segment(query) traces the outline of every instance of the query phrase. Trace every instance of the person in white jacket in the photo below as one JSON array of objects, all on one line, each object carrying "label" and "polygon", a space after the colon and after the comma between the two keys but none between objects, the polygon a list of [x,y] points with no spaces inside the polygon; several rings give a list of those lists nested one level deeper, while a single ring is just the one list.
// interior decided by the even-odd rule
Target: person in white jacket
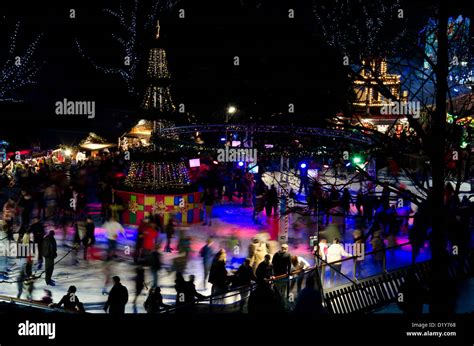
[{"label": "person in white jacket", "polygon": [[125,231],[121,224],[116,221],[113,217],[109,217],[111,218],[105,223],[104,223],[103,227],[106,231],[106,235],[108,240],[108,246],[107,259],[111,259],[115,257],[115,253],[117,246],[117,239],[120,233],[121,234],[125,237]]},{"label": "person in white jacket", "polygon": [[[327,251],[327,262],[331,264],[330,279],[330,286],[337,282],[340,275],[335,273],[341,272],[342,263],[333,263],[339,261],[344,257],[351,257],[352,255],[346,252],[344,248],[340,243],[338,238],[333,239],[333,244],[330,245]],[[333,280],[336,274],[336,282]]]},{"label": "person in white jacket", "polygon": [[291,286],[293,289],[295,282],[297,285],[297,290],[298,294],[300,293],[302,285],[303,280],[305,275],[304,271],[310,267],[310,265],[308,261],[302,257],[300,256],[292,256],[291,259],[292,266],[291,270],[292,272],[296,272],[296,281],[294,277],[291,282]]}]

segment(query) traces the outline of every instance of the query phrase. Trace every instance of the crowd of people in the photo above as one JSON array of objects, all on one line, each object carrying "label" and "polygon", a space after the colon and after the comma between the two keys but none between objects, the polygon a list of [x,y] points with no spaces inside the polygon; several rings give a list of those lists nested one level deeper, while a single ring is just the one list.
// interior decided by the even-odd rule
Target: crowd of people
[{"label": "crowd of people", "polygon": [[[16,263],[21,268],[17,278],[11,278],[11,259],[5,256],[0,259],[0,280],[17,282],[19,299],[25,294],[27,299],[32,300],[35,281],[43,274],[47,285],[56,286],[53,276],[55,263],[70,255],[72,266],[79,263],[79,251],[83,251],[82,260],[103,259],[105,280],[102,293],[109,296],[103,310],[115,314],[123,313],[128,300],[128,290],[112,272],[111,267],[118,254],[119,240],[126,235],[122,223],[123,201],[111,193],[125,165],[119,156],[111,155],[100,159],[58,165],[47,159],[4,163],[0,168],[0,201],[2,208],[1,240],[25,244],[34,243],[37,247],[37,257],[18,258]],[[289,292],[295,288],[299,295],[294,309],[304,311],[312,303],[319,304],[321,298],[319,281],[323,282],[328,268],[330,285],[336,284],[342,269],[340,261],[344,257],[352,257],[355,253],[348,253],[342,244],[348,223],[354,226],[352,242],[363,250],[369,244],[381,253],[372,257],[378,266],[382,266],[382,249],[396,245],[396,237],[401,233],[407,234],[412,244],[414,261],[429,236],[429,199],[419,205],[416,213],[412,216],[410,192],[402,190],[396,195],[387,183],[378,195],[370,184],[353,195],[347,187],[340,191],[334,186],[327,190],[315,180],[311,185],[304,182],[299,192],[304,190],[309,218],[318,224],[319,238],[314,249],[316,264],[323,264],[321,277],[302,275],[311,265],[305,257],[289,254],[288,245],[256,237],[252,240],[246,255],[238,269],[229,271],[227,256],[240,241],[234,234],[230,237],[228,247],[220,248],[211,236],[198,253],[202,260],[204,290],[211,283],[211,305],[220,304],[222,295],[234,289],[240,292],[240,308],[247,306],[249,312],[277,311],[287,305]],[[135,246],[132,257],[135,268],[135,296],[132,303],[135,312],[139,296],[147,289],[149,293],[144,305],[147,312],[154,313],[173,308],[163,302],[160,286],[159,273],[163,267],[162,252],[175,253],[169,272],[175,273],[176,311],[194,311],[196,300],[207,299],[196,287],[194,275],[184,278],[191,252],[192,239],[171,214],[167,223],[157,214],[145,217],[138,226]],[[203,187],[201,202],[204,216],[203,225],[212,226],[214,205],[224,200],[231,203],[236,200],[244,206],[253,207],[253,220],[258,224],[263,214],[268,218],[278,216],[280,199],[275,185],[267,186],[261,178],[236,169],[229,173],[208,172],[200,178],[199,184]],[[472,205],[465,197],[461,202],[451,184],[447,184],[445,201],[450,242],[461,247],[468,242]],[[84,307],[76,295],[77,287],[71,286],[66,295],[56,306],[84,312]],[[105,231],[106,249],[103,257],[96,247],[95,226],[99,223]],[[92,218],[86,207],[92,202],[100,203],[100,220]],[[360,276],[364,256],[358,256],[356,264],[356,276]],[[58,260],[58,249],[62,245],[67,254]],[[301,198],[292,191],[289,197],[301,204]],[[151,280],[147,282],[145,267],[151,274]],[[255,284],[255,290],[248,289],[250,284]],[[414,220],[410,228],[410,216]]]}]

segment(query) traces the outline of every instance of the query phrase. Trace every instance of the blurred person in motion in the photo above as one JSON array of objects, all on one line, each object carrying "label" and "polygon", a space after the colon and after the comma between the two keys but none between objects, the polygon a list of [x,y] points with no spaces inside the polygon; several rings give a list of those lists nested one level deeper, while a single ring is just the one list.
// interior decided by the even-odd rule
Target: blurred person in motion
[{"label": "blurred person in motion", "polygon": [[45,229],[42,222],[41,222],[39,218],[34,218],[30,227],[30,231],[33,235],[34,243],[36,244],[38,253],[37,255],[38,257],[38,261],[36,269],[41,270],[43,263],[43,244],[45,233]]},{"label": "blurred person in motion", "polygon": [[205,219],[204,220],[203,225],[206,225],[211,226],[212,224],[212,216],[213,208],[215,201],[215,195],[214,190],[209,187],[207,187],[204,192],[201,198],[201,202],[203,206]]},{"label": "blurred person in motion", "polygon": [[87,217],[86,220],[86,235],[84,239],[83,238],[84,252],[84,260],[88,261],[88,252],[90,252],[92,257],[94,258],[95,257],[94,252],[94,245],[96,241],[95,236],[95,227],[94,222],[91,217]]},{"label": "blurred person in motion", "polygon": [[4,226],[6,230],[7,234],[7,239],[11,241],[13,241],[14,240],[13,235],[13,227],[15,218],[16,210],[15,201],[14,203],[13,199],[9,198],[3,207],[3,216]]},{"label": "blurred person in motion", "polygon": [[252,241],[253,242],[249,245],[248,252],[248,257],[250,260],[250,265],[253,269],[255,273],[257,269],[258,268],[259,264],[263,262],[265,257],[268,253],[268,248],[266,243],[255,237]]},{"label": "blurred person in motion", "polygon": [[134,313],[137,313],[136,303],[138,298],[141,294],[144,288],[149,289],[146,285],[145,278],[145,271],[143,267],[139,265],[136,269],[135,284],[135,297],[133,301],[133,307]]},{"label": "blurred person in motion", "polygon": [[134,264],[138,264],[142,256],[143,247],[145,230],[149,225],[149,218],[145,217],[141,222],[137,230],[137,236],[135,245],[134,260]]},{"label": "blurred person in motion", "polygon": [[123,227],[111,215],[107,222],[102,226],[106,231],[106,235],[108,242],[108,246],[107,255],[108,259],[116,258],[117,240],[120,234],[125,237],[125,231]]},{"label": "blurred person in motion", "polygon": [[166,225],[165,229],[166,237],[166,241],[165,252],[172,252],[171,243],[173,237],[174,239],[176,221],[175,220],[173,215],[170,215],[170,217]]},{"label": "blurred person in motion", "polygon": [[32,295],[34,288],[33,264],[32,258],[31,257],[27,257],[25,262],[22,266],[19,275],[17,283],[18,291],[17,298],[20,299],[24,290],[26,291],[26,295],[28,300],[32,300]]},{"label": "blurred person in motion", "polygon": [[316,264],[320,266],[321,284],[324,286],[327,264],[326,266],[327,258],[327,253],[329,246],[326,238],[321,238],[316,248],[315,255],[316,253]]},{"label": "blurred person in motion", "polygon": [[203,288],[206,289],[207,287],[206,283],[208,278],[209,273],[212,265],[213,258],[215,255],[214,242],[213,240],[210,236],[207,240],[206,245],[205,245],[201,248],[199,253],[202,259],[204,273],[203,284]]},{"label": "blurred person in motion", "polygon": [[162,264],[161,258],[161,254],[159,251],[160,246],[156,245],[155,249],[150,253],[148,258],[148,262],[152,276],[152,282],[151,287],[157,287],[158,285],[158,277]]},{"label": "blurred person in motion", "polygon": [[39,302],[40,303],[44,304],[49,305],[53,303],[52,294],[52,292],[50,290],[46,289],[44,289],[44,295]]}]

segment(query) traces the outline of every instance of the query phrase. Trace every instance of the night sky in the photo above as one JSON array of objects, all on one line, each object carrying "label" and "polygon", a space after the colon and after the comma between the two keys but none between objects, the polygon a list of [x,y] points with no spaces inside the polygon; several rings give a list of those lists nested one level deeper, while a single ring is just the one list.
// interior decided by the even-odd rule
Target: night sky
[{"label": "night sky", "polygon": [[[176,104],[185,103],[187,112],[195,113],[199,122],[221,123],[228,103],[236,104],[240,111],[241,121],[256,121],[268,123],[283,121],[287,123],[321,125],[326,117],[331,117],[340,109],[349,86],[338,57],[324,42],[317,31],[310,1],[265,0],[260,2],[239,0],[182,0],[174,10],[161,18],[162,39],[168,53],[169,68],[172,75],[172,94]],[[113,140],[140,116],[138,100],[128,96],[126,85],[120,78],[97,71],[78,52],[73,41],[77,38],[92,58],[110,63],[117,59],[117,46],[109,37],[118,23],[102,12],[102,8],[117,8],[118,1],[102,1],[87,3],[83,1],[68,1],[64,4],[46,8],[41,4],[19,1],[0,9],[2,50],[5,46],[6,28],[12,28],[16,20],[20,19],[24,25],[18,42],[27,42],[40,32],[44,34],[38,53],[39,60],[44,62],[36,85],[20,90],[20,96],[26,100],[21,104],[0,104],[0,137],[26,146],[40,141],[43,146],[56,144],[58,140],[73,143],[83,138],[85,132],[94,131]],[[65,98],[72,100],[96,100],[96,116],[93,120],[83,116],[59,116],[54,113],[54,103]],[[289,102],[295,104],[296,114],[286,117]],[[186,19],[179,19],[176,11],[180,8],[185,9]],[[296,19],[288,19],[288,8],[295,8]],[[76,9],[76,19],[69,19],[69,8]],[[240,56],[240,67],[233,66],[233,56]],[[138,86],[141,91],[146,82],[142,79]]]}]

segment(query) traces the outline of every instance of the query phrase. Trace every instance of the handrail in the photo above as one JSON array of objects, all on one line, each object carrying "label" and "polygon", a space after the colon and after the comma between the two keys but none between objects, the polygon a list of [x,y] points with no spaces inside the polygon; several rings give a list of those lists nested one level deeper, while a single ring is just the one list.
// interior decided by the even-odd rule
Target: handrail
[{"label": "handrail", "polygon": [[55,307],[51,307],[43,303],[36,301],[31,301],[18,298],[11,297],[3,295],[0,295],[0,301],[3,301],[16,304],[21,305],[38,308],[51,311],[70,313],[78,313],[78,311],[69,310],[62,308]]},{"label": "handrail", "polygon": [[[202,299],[198,299],[192,302],[173,307],[162,311],[165,312],[175,311],[181,308],[187,307],[196,304],[201,304],[207,301],[216,300],[236,296],[234,295],[240,294],[241,290],[245,288],[250,291],[256,286],[256,283],[251,283],[250,285],[233,288],[226,292],[208,296]],[[339,263],[355,259],[362,256],[360,255],[358,256],[353,256],[349,257],[333,262],[327,262],[323,264],[314,265],[309,267],[305,269],[301,269],[293,271],[288,274],[284,274],[273,277],[269,282],[272,283],[293,276],[302,272],[307,273],[313,271],[317,268],[320,268],[326,265],[330,266]],[[373,254],[401,247],[411,244],[411,242],[407,242],[405,243],[396,245],[384,248],[379,250],[371,251],[364,253],[364,256]],[[228,295],[231,291],[233,294]]]},{"label": "handrail", "polygon": [[[363,254],[364,256],[369,255],[375,254],[376,253],[383,252],[408,245],[412,244],[410,243],[412,242],[406,242],[406,243],[394,245],[395,246],[386,247],[382,249],[373,251],[370,251]],[[356,258],[362,257],[362,254],[359,255],[351,256],[352,257],[347,257],[343,259],[337,261],[331,262],[327,262],[330,264],[336,264],[341,263],[350,260],[358,259]],[[323,264],[318,265],[321,266],[323,266]],[[313,268],[315,267],[317,266],[313,266]]]}]

